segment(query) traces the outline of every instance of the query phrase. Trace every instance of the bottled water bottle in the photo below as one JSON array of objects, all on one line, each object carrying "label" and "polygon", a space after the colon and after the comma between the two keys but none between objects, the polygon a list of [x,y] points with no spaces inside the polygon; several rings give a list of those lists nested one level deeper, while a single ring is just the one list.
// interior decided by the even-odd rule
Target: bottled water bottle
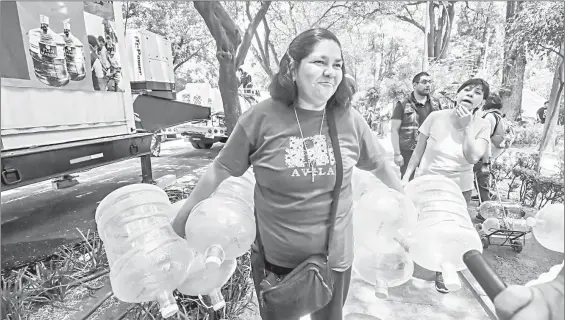
[{"label": "bottled water bottle", "polygon": [[381,236],[376,244],[369,248],[363,245],[356,246],[353,265],[354,270],[360,275],[362,279],[374,286],[375,292],[375,296],[380,299],[388,299],[388,288],[395,287],[404,284],[411,278],[414,270],[414,264],[402,247],[397,243]]},{"label": "bottled water bottle", "polygon": [[379,181],[378,184],[372,182],[367,184],[366,190],[360,198],[355,207],[355,212],[353,216],[354,232],[359,241],[368,247],[372,247],[379,236],[384,236],[391,239],[395,238],[401,241],[411,233],[415,229],[418,217],[418,213],[414,205],[410,199],[397,191],[389,188]]},{"label": "bottled water bottle", "polygon": [[460,189],[453,181],[445,177],[437,175],[424,175],[414,179],[405,186],[406,194],[414,203],[419,211],[418,223],[410,241],[410,254],[415,263],[429,270],[442,272],[446,286],[449,290],[456,290],[462,287],[456,272],[466,269],[463,259],[463,253],[473,249],[482,252],[482,246],[480,238],[473,225],[467,210],[467,206]]},{"label": "bottled water bottle", "polygon": [[210,297],[211,303],[211,307],[216,311],[222,309],[225,305],[225,301],[221,292],[222,287],[232,276],[237,266],[237,262],[235,259],[231,260],[224,260],[222,264],[216,269],[205,268],[205,258],[201,255],[198,254],[194,262],[189,269],[187,278],[177,287],[178,291],[186,295],[197,296],[206,295]]},{"label": "bottled water bottle", "polygon": [[67,85],[70,80],[69,74],[67,68],[65,53],[65,48],[66,44],[64,39],[50,28],[50,21],[48,16],[40,15],[39,18],[40,24],[39,28],[32,29],[28,32],[29,50],[32,59],[35,75],[39,81],[49,86],[56,87],[61,87]]},{"label": "bottled water bottle", "polygon": [[68,73],[71,81],[79,81],[83,80],[86,76],[86,67],[84,53],[84,45],[77,37],[72,34],[71,29],[70,23],[64,21],[63,26],[63,33],[59,35],[62,36],[65,42],[65,54]]},{"label": "bottled water bottle", "polygon": [[564,252],[564,213],[563,215],[564,208],[563,204],[556,203],[554,204],[549,204],[545,206],[537,213],[535,217],[526,219],[526,224],[532,228],[534,236],[539,243],[547,249],[559,252]]},{"label": "bottled water bottle", "polygon": [[526,240],[527,239],[531,238],[532,227],[527,225],[527,221],[526,219],[518,218],[504,218],[502,220],[506,228],[507,229],[513,231],[525,232],[524,236]]},{"label": "bottled water bottle", "polygon": [[187,240],[194,249],[205,257],[205,263],[208,268],[216,268],[220,266],[224,260],[234,259],[246,253],[255,239],[256,229],[253,213],[247,204],[240,199],[215,195],[202,201],[194,207],[189,216],[186,223],[185,230]]},{"label": "bottled water bottle", "polygon": [[489,217],[491,218],[487,218],[482,224],[482,230],[487,234],[489,234],[495,231],[500,229],[500,220],[497,218]]},{"label": "bottled water bottle", "polygon": [[158,300],[162,315],[166,318],[175,314],[179,310],[172,292],[186,275],[186,271],[195,257],[195,253],[184,239],[177,236],[170,225],[168,214],[171,206],[166,193],[157,186],[146,184],[136,184],[120,188],[106,196],[100,203],[96,211],[95,218],[100,236],[106,249],[110,267],[110,278],[113,291],[117,298],[125,302],[136,303]]}]

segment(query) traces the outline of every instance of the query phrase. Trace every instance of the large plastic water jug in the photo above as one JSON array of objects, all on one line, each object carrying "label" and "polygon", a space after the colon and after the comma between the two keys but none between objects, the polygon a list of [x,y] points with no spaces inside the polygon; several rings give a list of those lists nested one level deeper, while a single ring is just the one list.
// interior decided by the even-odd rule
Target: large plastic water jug
[{"label": "large plastic water jug", "polygon": [[235,198],[241,200],[249,205],[253,210],[254,206],[254,194],[255,178],[252,169],[248,169],[242,176],[238,177],[230,177],[222,182],[218,187],[212,196]]},{"label": "large plastic water jug", "polygon": [[502,201],[491,200],[487,201],[483,201],[478,209],[480,215],[485,219],[491,217],[502,219],[505,216],[512,218],[523,218],[524,214],[521,204],[509,201]]},{"label": "large plastic water jug", "polygon": [[159,302],[163,317],[170,317],[179,310],[172,292],[186,275],[186,270],[190,265],[195,257],[195,253],[184,239],[178,237],[171,227],[168,216],[171,206],[166,193],[157,186],[146,184],[136,184],[120,188],[107,195],[100,203],[96,210],[95,217],[99,233],[106,250],[110,267],[110,279],[115,296],[122,301],[133,303],[146,302],[155,300]]},{"label": "large plastic water jug", "polygon": [[559,252],[564,252],[564,233],[565,229],[564,216],[564,205],[559,203],[549,204],[545,206],[533,217],[531,217],[526,220],[528,225],[532,227],[534,236],[539,243],[547,249]]},{"label": "large plastic water jug", "polygon": [[411,278],[414,270],[414,265],[409,256],[399,244],[388,238],[380,237],[377,243],[370,247],[362,245],[357,245],[355,249],[353,267],[356,272],[360,275],[362,279],[374,286],[376,298],[384,299],[388,298],[388,288],[395,287],[404,284]]},{"label": "large plastic water jug", "polygon": [[180,210],[185,203],[186,203],[187,199],[182,199],[172,204],[168,215],[171,222],[175,219]]},{"label": "large plastic water jug", "polygon": [[532,280],[525,284],[527,286],[531,286],[549,282],[554,280],[565,265],[565,261],[560,264],[552,266],[549,270],[548,272],[542,274],[536,279]]},{"label": "large plastic water jug", "polygon": [[196,251],[205,256],[206,267],[218,267],[226,260],[234,259],[246,253],[255,239],[256,228],[254,218],[248,205],[237,199],[213,196],[196,205],[191,212],[187,220],[185,230],[187,240]]},{"label": "large plastic water jug", "polygon": [[442,272],[446,286],[449,290],[457,290],[462,286],[456,272],[466,269],[463,259],[463,253],[473,249],[482,252],[482,245],[479,235],[474,227],[467,210],[467,206],[460,189],[452,180],[438,175],[424,175],[414,179],[406,185],[405,190],[408,197],[412,199],[419,212],[418,222],[415,230],[410,240],[410,255],[415,263],[429,270]]},{"label": "large plastic water jug", "polygon": [[181,293],[192,296],[200,296],[205,295],[210,297],[211,302],[211,306],[215,311],[219,310],[225,306],[225,301],[221,292],[222,287],[231,277],[235,271],[237,266],[237,262],[235,259],[229,260],[224,260],[222,264],[217,269],[205,268],[205,257],[198,254],[194,262],[189,269],[187,277],[177,288]]},{"label": "large plastic water jug", "polygon": [[354,166],[351,180],[352,188],[353,200],[355,203],[359,201],[364,193],[368,190],[372,189],[376,187],[386,187],[373,173],[366,171],[361,170],[355,167]]},{"label": "large plastic water jug", "polygon": [[483,232],[487,234],[487,235],[492,233],[500,229],[501,225],[500,226],[500,221],[498,218],[490,217],[491,218],[487,218],[482,224],[482,228]]},{"label": "large plastic water jug", "polygon": [[372,247],[378,236],[401,239],[410,235],[414,230],[416,226],[418,217],[418,213],[415,206],[409,198],[397,191],[389,188],[379,181],[379,183],[369,183],[366,190],[357,202],[355,208],[353,219],[355,234],[358,241],[368,247]]}]

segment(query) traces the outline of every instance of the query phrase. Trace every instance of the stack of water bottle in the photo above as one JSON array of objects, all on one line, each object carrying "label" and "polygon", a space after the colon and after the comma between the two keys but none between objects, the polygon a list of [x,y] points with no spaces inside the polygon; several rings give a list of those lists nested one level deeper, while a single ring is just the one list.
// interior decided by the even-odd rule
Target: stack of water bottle
[{"label": "stack of water bottle", "polygon": [[380,298],[387,298],[389,288],[404,284],[412,277],[414,262],[429,270],[442,272],[448,289],[457,290],[461,286],[457,272],[466,268],[462,259],[464,252],[473,249],[482,250],[481,242],[468,215],[465,201],[457,185],[449,179],[439,176],[424,176],[414,179],[406,186],[405,195],[388,188],[368,172],[362,172],[355,169],[353,177],[353,195],[355,202],[354,225],[356,240],[356,253],[353,266],[363,279],[375,286],[375,295]]},{"label": "stack of water bottle", "polygon": [[96,221],[101,239],[104,243],[110,267],[110,278],[114,295],[122,301],[134,303],[158,301],[163,318],[171,317],[179,311],[173,292],[175,289],[184,294],[194,296],[209,296],[212,309],[218,310],[224,307],[225,302],[220,290],[233,274],[237,265],[236,258],[247,252],[255,238],[255,225],[253,209],[253,188],[255,181],[252,171],[248,171],[242,177],[226,179],[212,196],[196,205],[191,212],[186,224],[186,240],[179,237],[173,230],[170,223],[184,202],[171,205],[166,193],[156,185],[138,184],[123,187],[111,193],[102,200],[96,211]]}]

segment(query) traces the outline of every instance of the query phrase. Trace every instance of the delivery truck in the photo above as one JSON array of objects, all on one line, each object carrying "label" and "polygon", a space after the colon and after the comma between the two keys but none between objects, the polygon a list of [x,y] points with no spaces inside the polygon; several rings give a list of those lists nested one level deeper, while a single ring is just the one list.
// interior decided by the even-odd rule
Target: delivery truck
[{"label": "delivery truck", "polygon": [[[174,79],[170,44],[165,37],[137,30],[124,37],[124,25],[120,2],[105,1],[67,2],[40,2],[0,1],[0,64],[1,134],[0,138],[1,156],[1,191],[55,178],[57,187],[74,184],[71,174],[118,161],[139,157],[143,182],[152,183],[150,145],[154,132],[193,119],[209,117],[209,108],[174,100]],[[143,123],[143,128],[135,124],[135,112]]]}]

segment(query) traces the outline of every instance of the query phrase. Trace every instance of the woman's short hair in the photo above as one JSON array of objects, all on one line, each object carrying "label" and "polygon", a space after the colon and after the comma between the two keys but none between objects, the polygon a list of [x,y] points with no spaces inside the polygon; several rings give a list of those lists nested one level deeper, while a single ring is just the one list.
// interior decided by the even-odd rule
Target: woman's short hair
[{"label": "woman's short hair", "polygon": [[[299,66],[303,59],[310,55],[317,44],[324,40],[330,40],[336,42],[341,49],[341,43],[331,31],[323,28],[315,28],[304,31],[292,40],[286,52],[280,61],[279,70],[273,77],[269,89],[270,96],[274,99],[282,102],[290,106],[297,100],[298,92],[296,84],[291,75],[291,61],[296,62],[295,67]],[[350,87],[345,79],[346,70],[345,69],[345,63],[342,63],[342,70],[343,77],[335,93],[330,98],[327,103],[327,107],[331,108],[338,107],[347,107],[350,105],[352,94]]]},{"label": "woman's short hair", "polygon": [[485,104],[483,108],[485,110],[495,109],[499,110],[502,109],[502,101],[500,97],[495,93],[493,93],[487,98]]},{"label": "woman's short hair", "polygon": [[481,86],[482,88],[483,93],[483,97],[485,100],[489,97],[490,93],[490,86],[487,81],[484,80],[480,78],[474,78],[466,81],[458,88],[457,93],[458,93],[465,88],[469,86]]}]

